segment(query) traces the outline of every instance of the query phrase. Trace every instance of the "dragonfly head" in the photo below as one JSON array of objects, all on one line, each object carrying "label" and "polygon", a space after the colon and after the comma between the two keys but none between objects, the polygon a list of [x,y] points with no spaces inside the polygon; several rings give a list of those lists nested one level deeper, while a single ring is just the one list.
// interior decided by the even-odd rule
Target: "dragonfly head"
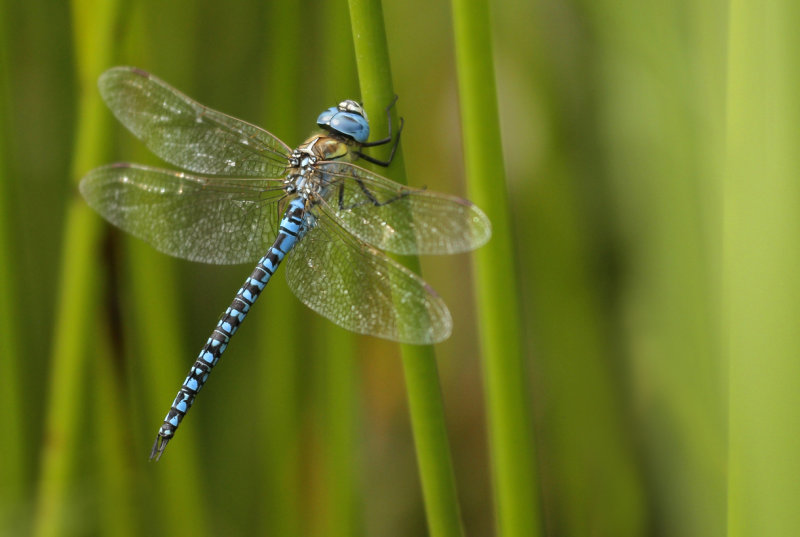
[{"label": "dragonfly head", "polygon": [[320,114],[317,119],[317,124],[324,129],[336,133],[349,137],[358,142],[362,143],[366,142],[369,136],[369,125],[366,113],[361,105],[355,101],[351,100],[347,100],[340,102],[337,106],[329,108]]}]

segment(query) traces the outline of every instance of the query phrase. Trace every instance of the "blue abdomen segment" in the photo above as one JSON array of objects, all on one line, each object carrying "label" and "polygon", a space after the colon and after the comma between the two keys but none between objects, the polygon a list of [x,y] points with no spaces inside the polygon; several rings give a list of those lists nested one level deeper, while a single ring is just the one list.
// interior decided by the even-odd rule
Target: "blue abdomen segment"
[{"label": "blue abdomen segment", "polygon": [[232,302],[220,319],[192,366],[169,411],[160,429],[149,458],[158,460],[187,412],[192,405],[197,394],[205,383],[211,371],[218,362],[232,337],[256,300],[286,255],[307,230],[304,224],[304,201],[299,197],[291,201],[281,222],[278,236],[269,250],[261,259],[237,293]]}]

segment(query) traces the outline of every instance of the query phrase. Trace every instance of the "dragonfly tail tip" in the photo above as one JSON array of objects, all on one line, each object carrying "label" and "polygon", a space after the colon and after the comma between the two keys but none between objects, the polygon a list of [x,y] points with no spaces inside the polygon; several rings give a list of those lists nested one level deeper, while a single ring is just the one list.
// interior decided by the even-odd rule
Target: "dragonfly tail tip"
[{"label": "dragonfly tail tip", "polygon": [[158,435],[153,446],[149,459],[151,461],[156,460],[154,461],[158,462],[166,447],[168,442],[169,442],[169,438],[166,438],[160,435]]}]

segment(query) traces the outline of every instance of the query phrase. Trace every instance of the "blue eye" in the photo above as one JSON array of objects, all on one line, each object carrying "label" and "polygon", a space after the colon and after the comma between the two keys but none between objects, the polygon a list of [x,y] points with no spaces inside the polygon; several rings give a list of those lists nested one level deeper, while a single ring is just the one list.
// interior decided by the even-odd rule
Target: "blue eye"
[{"label": "blue eye", "polygon": [[349,137],[361,143],[366,142],[369,137],[369,124],[366,118],[360,113],[346,109],[341,105],[338,107],[333,107],[329,108],[320,114],[317,119],[317,123],[319,126],[329,130]]},{"label": "blue eye", "polygon": [[361,143],[366,142],[369,136],[369,125],[365,118],[353,113],[346,112],[338,114],[332,118],[331,125],[332,129],[340,133],[351,137]]},{"label": "blue eye", "polygon": [[322,126],[330,125],[331,120],[338,111],[337,107],[330,107],[319,115],[317,119],[317,125]]}]

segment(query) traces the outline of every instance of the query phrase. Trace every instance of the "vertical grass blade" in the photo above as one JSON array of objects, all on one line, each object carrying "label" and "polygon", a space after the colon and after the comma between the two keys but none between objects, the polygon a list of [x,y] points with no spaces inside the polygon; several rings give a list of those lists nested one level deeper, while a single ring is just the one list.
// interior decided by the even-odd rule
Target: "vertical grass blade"
[{"label": "vertical grass blade", "polygon": [[[265,495],[261,502],[265,516],[262,524],[264,533],[271,535],[304,535],[302,512],[309,507],[302,501],[303,495],[301,480],[301,419],[299,411],[302,360],[307,358],[301,348],[299,303],[291,293],[282,274],[270,282],[263,300],[270,303],[260,305],[262,309],[259,348],[260,355],[254,365],[262,378],[259,396],[260,436],[264,443],[262,477]],[[301,3],[295,0],[269,4],[262,48],[266,51],[263,72],[265,121],[259,122],[293,146],[305,133],[305,128],[300,130],[297,118],[299,101],[297,85],[286,82],[298,78],[297,66],[302,64],[304,27],[308,21],[303,15]]]},{"label": "vertical grass blade", "polygon": [[[143,380],[146,403],[143,413],[150,426],[146,429],[144,441],[139,442],[133,456],[145,462],[159,426],[194,356],[193,347],[189,347],[180,336],[179,320],[182,313],[176,290],[179,272],[173,261],[140,241],[126,237],[124,253],[127,271],[124,278],[129,284],[130,306],[130,326],[126,326],[126,333],[132,341],[134,368],[138,369]],[[197,536],[207,535],[208,529],[207,511],[196,507],[206,493],[198,469],[203,466],[203,457],[196,430],[184,423],[162,460],[157,463],[147,463],[147,472],[153,474],[149,494],[161,508],[159,521],[166,533],[175,535],[184,532]],[[192,516],[176,516],[176,513],[192,513]]]},{"label": "vertical grass blade", "polygon": [[94,332],[94,342],[89,347],[89,353],[94,356],[89,365],[95,374],[90,377],[97,388],[93,402],[95,423],[102,424],[102,433],[96,435],[95,458],[98,471],[98,488],[101,497],[98,503],[101,507],[97,515],[98,526],[104,530],[99,534],[117,537],[134,537],[142,534],[142,529],[137,523],[135,508],[137,496],[135,493],[138,482],[134,477],[135,465],[129,464],[131,438],[129,425],[121,418],[129,414],[126,410],[125,399],[127,392],[123,387],[121,371],[115,371],[114,367],[118,362],[112,359],[113,355],[108,327],[104,327]]},{"label": "vertical grass blade", "polygon": [[493,236],[490,242],[476,252],[476,277],[479,327],[483,357],[491,456],[498,534],[503,537],[528,537],[540,534],[540,521],[538,488],[534,466],[534,451],[532,424],[521,343],[518,297],[508,202],[506,193],[492,53],[489,8],[485,0],[452,0],[466,173],[470,198],[488,214],[493,226]]},{"label": "vertical grass blade", "polygon": [[[68,493],[80,448],[78,434],[85,409],[86,377],[88,339],[96,306],[97,267],[93,253],[99,234],[99,221],[76,194],[68,200],[60,272],[55,279],[58,283],[57,313],[46,409],[45,443],[41,451],[41,470],[35,519],[35,536],[67,535],[76,514],[69,511],[69,504],[77,499]],[[83,172],[99,161],[106,148],[107,137],[95,88],[95,81],[114,49],[112,36],[118,7],[115,1],[74,0],[72,6],[79,91],[79,110],[72,173],[75,184]]]},{"label": "vertical grass blade", "polygon": [[[363,534],[363,517],[359,513],[363,491],[359,487],[358,461],[362,460],[357,435],[359,428],[358,396],[360,389],[358,370],[356,336],[321,318],[315,318],[314,327],[321,337],[313,350],[319,366],[317,401],[319,420],[323,425],[318,436],[322,473],[322,496],[320,508],[320,535],[331,537],[355,537]],[[349,37],[349,20],[346,0],[325,1],[325,9],[319,13],[319,26],[318,47],[325,49],[321,79],[327,82],[321,89],[327,107],[345,98],[353,98],[357,90],[357,76],[353,54],[353,44]]]},{"label": "vertical grass blade", "polygon": [[800,6],[791,0],[762,4],[738,0],[730,3],[728,52],[727,179],[725,183],[723,283],[726,315],[724,331],[729,359],[729,439],[728,536],[793,535],[800,526],[800,511],[797,507],[800,496],[800,438],[797,427],[800,404],[800,331],[797,326],[800,312],[800,157],[797,149],[800,142],[800,40],[796,31],[800,20]]},{"label": "vertical grass blade", "polygon": [[[121,278],[128,302],[123,305],[127,316],[123,329],[128,344],[130,371],[141,382],[144,404],[140,415],[145,418],[144,440],[139,437],[133,457],[145,465],[151,505],[160,507],[158,522],[165,534],[188,534],[201,536],[209,533],[209,510],[196,508],[207,499],[203,480],[198,469],[203,467],[204,453],[195,427],[185,421],[162,459],[157,464],[145,461],[158,428],[203,341],[187,342],[183,336],[181,319],[187,312],[181,306],[180,280],[181,274],[176,260],[155,251],[151,246],[129,236],[120,235],[123,246],[120,250],[124,268]],[[187,23],[164,30],[162,26],[154,23],[159,17],[174,18],[178,5],[164,5],[159,2],[138,2],[129,11],[125,26],[126,41],[121,55],[125,64],[152,66],[157,71],[165,70],[164,77],[168,80],[178,76],[173,69],[188,79],[193,70],[192,53],[192,13],[181,12],[180,16]],[[135,144],[140,153],[132,153],[133,137],[115,120],[114,125],[124,143],[124,159],[138,161],[153,157],[141,145]],[[165,57],[154,52],[167,49],[171,52]],[[211,329],[214,320],[208,320],[206,326]],[[192,411],[186,419],[194,421]]]},{"label": "vertical grass blade", "polygon": [[[460,512],[447,435],[440,384],[433,347],[402,345],[402,355],[411,419],[429,529],[431,537],[459,536],[463,534]],[[382,110],[393,98],[390,66],[381,4],[380,0],[349,0],[350,16],[362,97],[367,111]],[[397,151],[389,174],[393,179],[406,183],[401,149]],[[380,114],[372,113],[372,132],[386,132],[387,126]],[[406,265],[419,274],[419,262],[415,258]],[[398,125],[396,107],[393,111],[393,125]]]},{"label": "vertical grass blade", "polygon": [[0,522],[0,532],[13,524],[22,508],[22,503],[26,494],[26,473],[30,465],[30,460],[26,458],[23,448],[27,443],[22,425],[23,405],[19,388],[20,384],[21,357],[17,336],[19,329],[16,312],[16,301],[20,298],[14,290],[14,282],[18,281],[15,269],[14,242],[12,238],[13,223],[10,217],[10,204],[8,186],[10,182],[7,157],[10,153],[10,127],[8,120],[11,111],[9,93],[10,65],[8,55],[8,37],[5,16],[6,7],[0,1],[0,329],[3,333],[0,342],[0,428],[3,432],[0,436]]},{"label": "vertical grass blade", "polygon": [[320,381],[316,385],[319,389],[317,394],[319,421],[322,425],[318,435],[322,473],[320,477],[323,497],[318,516],[321,530],[316,534],[332,537],[354,537],[363,534],[362,519],[357,510],[359,506],[358,465],[359,458],[357,437],[358,423],[358,400],[359,386],[356,365],[357,348],[352,335],[324,320],[315,320],[314,325],[321,334],[321,343],[313,347],[314,355],[321,361],[318,367]]},{"label": "vertical grass blade", "polygon": [[[598,100],[596,70],[605,71],[597,60],[598,46],[591,41],[596,32],[582,28],[583,12],[573,12],[563,24],[572,30],[551,32],[554,20],[537,5],[519,6],[492,3],[493,27],[503,31],[494,40],[507,179],[515,237],[523,332],[523,350],[529,358],[535,405],[542,407],[535,420],[535,439],[546,534],[565,537],[595,534],[631,537],[647,534],[652,525],[651,504],[641,462],[641,445],[630,431],[631,407],[628,400],[617,321],[616,289],[622,279],[616,244],[614,212],[604,182],[604,131],[598,132],[593,103]],[[512,56],[508,52],[518,41],[514,37],[526,34],[529,47],[517,47]],[[704,71],[711,81],[720,79],[718,72]],[[569,48],[568,62],[556,55]],[[619,183],[643,182],[636,175]],[[697,3],[712,12],[717,12],[706,3]],[[598,11],[608,15],[610,6]]]},{"label": "vertical grass blade", "polygon": [[723,74],[717,66],[725,58],[716,48],[725,35],[718,17],[725,4],[717,2],[713,15],[700,15],[703,2],[633,3],[622,9],[614,1],[582,2],[595,42],[591,48],[596,125],[595,144],[604,152],[597,168],[604,171],[613,205],[607,215],[614,225],[617,271],[615,311],[632,384],[630,395],[648,489],[651,523],[665,535],[719,537],[725,533],[725,453],[724,372],[715,338],[716,283],[719,277],[712,260],[718,242],[714,238],[720,218],[718,198],[709,192],[713,185],[719,138],[724,135],[716,103],[724,99]]}]

